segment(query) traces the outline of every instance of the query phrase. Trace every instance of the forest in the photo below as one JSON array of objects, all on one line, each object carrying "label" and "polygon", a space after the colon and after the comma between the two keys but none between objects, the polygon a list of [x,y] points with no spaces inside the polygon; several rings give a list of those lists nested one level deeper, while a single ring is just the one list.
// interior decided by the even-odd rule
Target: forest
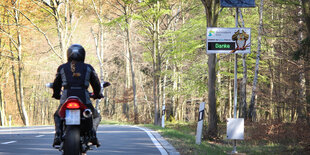
[{"label": "forest", "polygon": [[[101,81],[109,81],[112,85],[104,90],[104,98],[100,102],[93,101],[93,105],[98,105],[103,119],[130,122],[136,124],[150,124],[161,125],[162,107],[165,106],[165,121],[170,122],[197,122],[199,105],[202,101],[206,103],[205,117],[204,139],[215,140],[220,138],[221,128],[220,124],[233,117],[235,54],[206,54],[206,27],[235,27],[236,8],[220,8],[220,0],[1,0],[0,6],[0,126],[25,126],[53,124],[53,115],[60,102],[52,97],[52,89],[46,88],[45,83],[53,82],[58,66],[67,62],[66,51],[71,44],[81,44],[86,50],[86,62],[94,67]],[[279,142],[284,139],[290,138],[310,151],[310,60],[310,0],[255,0],[256,7],[238,9],[238,27],[251,28],[251,54],[237,54],[238,64],[237,75],[237,117],[245,119],[245,123],[249,128],[248,138],[261,137]],[[262,132],[254,132],[255,129]]]}]

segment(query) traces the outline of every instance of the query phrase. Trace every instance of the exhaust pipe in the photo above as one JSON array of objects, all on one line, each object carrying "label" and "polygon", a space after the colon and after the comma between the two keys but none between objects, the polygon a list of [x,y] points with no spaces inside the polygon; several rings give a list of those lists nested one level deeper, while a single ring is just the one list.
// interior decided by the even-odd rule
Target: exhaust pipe
[{"label": "exhaust pipe", "polygon": [[85,109],[83,113],[83,116],[86,118],[90,118],[92,115],[92,113],[90,109]]}]

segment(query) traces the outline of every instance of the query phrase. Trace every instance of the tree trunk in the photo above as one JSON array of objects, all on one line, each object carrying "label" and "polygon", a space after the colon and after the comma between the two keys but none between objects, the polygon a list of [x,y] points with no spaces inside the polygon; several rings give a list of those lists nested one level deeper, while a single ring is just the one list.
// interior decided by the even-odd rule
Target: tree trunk
[{"label": "tree trunk", "polygon": [[[270,46],[271,44],[270,50],[271,48],[270,52],[267,52],[271,55],[269,55],[270,59],[267,61],[268,63],[270,75],[270,89],[269,93],[270,97],[270,106],[269,111],[270,115],[270,119],[274,119],[275,112],[275,108],[276,106],[274,100],[275,76],[275,53],[274,48],[275,50],[274,42],[275,44],[276,39],[271,39]],[[275,10],[276,10],[273,6],[272,11],[271,20],[274,21],[275,19]],[[274,27],[271,31],[272,35],[273,34],[275,33]],[[274,2],[271,4],[274,5]]]},{"label": "tree trunk", "polygon": [[[143,82],[141,74],[138,75],[140,75],[139,78],[139,83],[141,83],[141,86],[140,84],[143,94],[144,92],[144,97],[145,101],[148,106],[149,111],[153,111],[150,109],[152,109],[151,104],[149,101],[147,94],[147,93],[144,88],[143,83],[142,85]],[[146,120],[147,118],[151,119],[152,117],[152,113],[150,112],[145,113],[143,114],[146,116]],[[145,109],[147,109],[146,107]]]},{"label": "tree trunk", "polygon": [[275,64],[274,59],[274,51],[273,49],[275,48],[272,48],[270,53],[271,55],[271,60],[270,58],[269,63],[270,79],[270,104],[271,102],[270,109],[270,118],[273,119],[274,119],[274,115],[275,107],[276,107],[274,101],[274,89],[275,81],[274,68]]},{"label": "tree trunk", "polygon": [[55,7],[53,10],[55,15],[55,20],[57,28],[57,32],[58,36],[60,49],[62,57],[62,59],[61,59],[63,63],[66,62],[65,57],[66,59],[66,55],[64,47],[63,34],[63,28],[61,27],[61,23],[60,18],[58,10],[57,12],[58,5],[56,9]]},{"label": "tree trunk", "polygon": [[[222,89],[222,78],[220,73],[220,69],[218,69],[216,75],[217,73],[216,77],[217,75],[217,83],[218,87],[216,89],[217,92],[220,93]],[[224,111],[225,107],[226,106],[219,106],[219,118],[221,122],[223,120],[220,118],[223,118],[223,113],[225,110]],[[217,64],[218,64],[218,68],[219,68],[223,67],[221,65],[221,61],[222,60],[218,59]],[[223,96],[225,95],[220,95],[219,97],[219,101],[222,102],[223,100]]]},{"label": "tree trunk", "polygon": [[[104,53],[103,46],[102,47],[101,42],[103,42],[103,26],[101,23],[99,30],[99,34],[95,34],[93,31],[93,29],[91,29],[91,32],[93,36],[95,44],[96,49],[96,53],[99,64],[100,70],[100,81],[102,82],[104,81],[103,64],[103,54],[104,56],[103,51]],[[100,100],[96,100],[96,104],[95,108],[98,110],[100,109],[99,104],[100,104]],[[105,101],[106,101],[107,97],[104,97]],[[100,92],[103,93],[105,92]],[[104,93],[103,95],[105,95]],[[106,104],[105,105],[106,107]]]},{"label": "tree trunk", "polygon": [[247,77],[247,71],[246,58],[246,54],[242,54],[243,64],[243,77],[241,86],[241,90],[242,106],[242,112],[239,112],[243,114],[240,116],[246,120],[247,118],[247,103],[246,98],[247,100],[246,93]]},{"label": "tree trunk", "polygon": [[[173,84],[172,88],[173,92],[177,92],[178,90],[178,80],[177,69],[177,65],[178,64],[174,63],[173,68]],[[178,102],[178,96],[177,94],[173,94],[172,99],[172,101],[171,114],[170,114],[175,120],[177,115],[176,111]]]},{"label": "tree trunk", "polygon": [[32,118],[33,122],[32,125],[38,125],[37,120],[38,122],[37,116],[38,112],[37,108],[38,110],[37,104],[38,100],[37,102],[38,95],[37,97],[37,91],[38,89],[35,85],[33,88],[33,101],[32,105],[33,103],[33,108],[32,112],[33,112]]},{"label": "tree trunk", "polygon": [[307,120],[307,122],[310,126],[310,61],[309,63],[310,55],[310,0],[302,0],[302,4],[304,20],[306,24],[307,32],[307,38],[306,36],[307,42],[307,48],[304,49],[306,50],[305,53],[306,53],[305,57],[304,66],[305,78],[306,96],[306,102],[307,116],[306,114]]},{"label": "tree trunk", "polygon": [[127,59],[129,56],[127,49],[126,42],[126,40],[124,40],[124,47],[125,63],[125,86],[123,98],[124,98],[123,109],[123,113],[126,117],[128,121],[129,119],[129,104],[128,97],[129,93],[128,91],[130,87],[130,83],[129,68],[129,60]]},{"label": "tree trunk", "polygon": [[[153,96],[154,112],[154,125],[157,125],[158,119],[158,113],[157,96],[157,88],[158,90],[157,76],[158,72],[157,74],[156,61],[157,61],[156,58],[157,54],[155,53],[157,52],[156,47],[157,47],[156,44],[156,33],[154,33],[153,36],[153,42],[152,40],[153,47],[152,51],[153,61]],[[154,30],[156,29],[155,25],[157,24],[154,24],[153,28]]]},{"label": "tree trunk", "polygon": [[[209,68],[208,74],[209,78],[208,79],[208,102],[209,108],[208,127],[207,132],[206,134],[208,139],[213,139],[217,137],[217,119],[216,98],[216,90],[215,86],[216,80],[216,54],[209,54],[208,57],[208,70]],[[216,27],[217,25],[219,2],[218,0],[201,0],[205,8],[207,27]]]},{"label": "tree trunk", "polygon": [[[306,94],[306,104],[307,113],[306,118],[307,116],[307,122],[310,126],[310,62],[308,61],[310,57],[308,57],[308,60],[304,61],[305,63],[305,69],[304,67],[305,74],[305,78]],[[310,51],[309,52],[310,54]]]},{"label": "tree trunk", "polygon": [[[19,60],[19,64],[18,67],[19,65],[18,69],[19,73],[18,75],[19,75],[18,79],[19,83],[19,89],[20,105],[21,107],[24,120],[22,121],[24,121],[24,125],[29,126],[29,120],[25,105],[24,99],[24,95],[23,80],[23,70],[21,65],[22,63],[21,61],[23,60]],[[20,54],[21,57],[21,52],[19,52]]]},{"label": "tree trunk", "polygon": [[[160,46],[159,35],[159,21],[158,17],[154,17],[155,19],[155,23],[153,23],[153,45],[153,50],[152,54],[153,58],[153,85],[154,107],[155,105],[154,111],[155,109],[154,115],[155,113],[154,120],[154,125],[159,125],[159,106],[160,108],[159,101],[159,91],[160,73],[160,65],[161,65],[160,61],[159,44]],[[160,1],[157,1],[156,5],[154,3],[154,8],[156,7],[156,12],[159,12],[160,10]]]},{"label": "tree trunk", "polygon": [[[22,57],[22,49],[21,36],[19,24],[19,20],[20,14],[19,10],[15,9],[15,22],[17,26],[16,25],[17,37],[17,45],[18,59],[17,57],[18,63],[18,75],[19,91],[20,107],[22,112],[23,118],[22,116],[24,125],[29,126],[29,121],[27,113],[25,106],[24,99],[23,79],[23,74]],[[18,5],[19,8],[20,2],[20,1],[16,2],[15,1],[15,5]]]},{"label": "tree trunk", "polygon": [[[162,107],[166,107],[166,90],[165,92],[166,89],[167,77],[166,73],[163,78],[162,93]],[[165,66],[165,71],[169,70],[168,69],[168,65],[169,61],[167,58]],[[167,114],[162,114],[162,117],[165,117],[166,115]],[[166,120],[166,118],[162,118],[165,120]]]},{"label": "tree trunk", "polygon": [[[239,116],[241,112],[241,117],[245,119],[246,121],[247,117],[247,103],[246,98],[247,100],[246,94],[247,96],[246,92],[247,78],[247,69],[246,58],[246,54],[242,54],[242,58],[243,72],[243,77],[241,85],[241,105],[238,106],[241,106],[241,111],[239,111]],[[240,15],[240,17],[242,21],[242,27],[245,27],[245,24],[243,19],[242,12],[239,8],[238,10]]]},{"label": "tree trunk", "polygon": [[[306,91],[305,84],[305,74],[304,70],[300,70],[299,68],[299,90],[298,94],[299,94],[297,106],[297,122],[303,122],[305,119],[304,105],[305,101],[305,89]],[[302,4],[302,0],[299,0],[301,6],[297,8],[299,8],[298,17],[299,15],[299,23],[298,21],[299,29],[299,43],[300,45],[303,39],[304,39],[303,32],[303,22],[302,15],[303,17]],[[299,60],[299,63],[304,65],[303,60]],[[302,48],[301,46],[300,48]]]},{"label": "tree trunk", "polygon": [[3,126],[5,125],[5,111],[4,107],[3,94],[2,87],[0,84],[0,118],[1,124],[0,125]]},{"label": "tree trunk", "polygon": [[[228,114],[229,118],[232,118],[232,81],[230,75],[228,78],[228,98],[229,96],[228,100],[229,104],[229,111],[228,109],[229,116]],[[229,62],[231,65],[232,60],[231,62],[231,57],[229,57]],[[228,72],[231,73],[231,69],[229,66]]]},{"label": "tree trunk", "polygon": [[253,121],[256,118],[252,118],[255,116],[255,102],[256,90],[258,78],[259,65],[261,50],[262,31],[263,27],[263,10],[264,0],[261,0],[260,3],[259,18],[259,22],[258,39],[258,44],[257,55],[255,69],[255,73],[253,83],[252,94],[249,109],[249,119]]},{"label": "tree trunk", "polygon": [[22,113],[21,107],[20,105],[20,101],[18,87],[18,83],[16,75],[16,73],[14,65],[12,65],[12,71],[14,83],[14,88],[16,101],[18,108],[20,116],[24,124],[25,120],[25,119]]},{"label": "tree trunk", "polygon": [[131,38],[130,31],[131,23],[130,19],[129,8],[128,4],[125,4],[125,12],[126,30],[125,28],[126,34],[126,39],[127,49],[129,57],[129,62],[131,77],[132,85],[133,95],[134,113],[134,123],[137,124],[138,124],[139,120],[138,119],[138,107],[136,99],[136,91],[135,74],[133,60],[133,58],[131,48]]}]

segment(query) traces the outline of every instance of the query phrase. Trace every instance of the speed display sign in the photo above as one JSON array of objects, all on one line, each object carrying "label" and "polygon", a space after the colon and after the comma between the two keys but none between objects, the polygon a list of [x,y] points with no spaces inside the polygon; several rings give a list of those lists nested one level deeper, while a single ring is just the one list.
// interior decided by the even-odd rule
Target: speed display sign
[{"label": "speed display sign", "polygon": [[211,27],[207,28],[207,54],[216,53],[225,53],[229,54],[238,53],[250,53],[251,49],[250,50],[251,40],[251,29],[249,28],[226,28]]}]

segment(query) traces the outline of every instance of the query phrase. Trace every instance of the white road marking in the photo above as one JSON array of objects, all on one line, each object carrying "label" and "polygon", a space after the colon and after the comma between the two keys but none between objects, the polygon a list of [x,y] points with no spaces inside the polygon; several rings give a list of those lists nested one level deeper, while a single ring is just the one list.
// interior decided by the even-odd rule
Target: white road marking
[{"label": "white road marking", "polygon": [[4,145],[14,143],[17,141],[11,141],[2,143],[0,143]]},{"label": "white road marking", "polygon": [[46,136],[44,135],[36,135],[38,136],[34,136],[38,138],[41,137]]},{"label": "white road marking", "polygon": [[168,155],[167,151],[164,149],[160,143],[161,142],[158,142],[156,138],[147,130],[143,128],[136,126],[131,126],[137,128],[146,132],[154,144],[158,149],[161,153],[161,155]]},{"label": "white road marking", "polygon": [[53,127],[41,127],[39,128],[9,128],[1,129],[0,132],[4,132],[15,131],[26,131],[41,130],[46,130],[53,129]]}]

